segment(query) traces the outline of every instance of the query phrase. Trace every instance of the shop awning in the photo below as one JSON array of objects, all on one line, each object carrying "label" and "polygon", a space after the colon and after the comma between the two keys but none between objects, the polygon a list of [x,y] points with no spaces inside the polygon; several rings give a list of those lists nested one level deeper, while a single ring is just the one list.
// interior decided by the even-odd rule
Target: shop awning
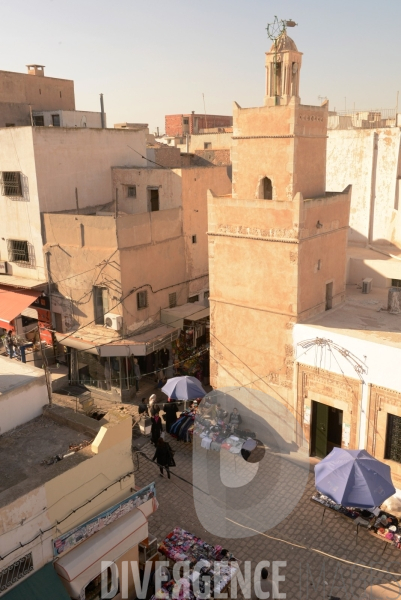
[{"label": "shop awning", "polygon": [[61,578],[66,589],[72,598],[80,598],[81,590],[91,581],[101,573],[101,561],[114,561],[123,555],[131,548],[136,546],[142,541],[148,537],[148,522],[145,516],[139,509],[135,509],[98,532],[63,556],[54,563],[54,567]]},{"label": "shop awning", "polygon": [[101,343],[98,338],[96,342],[95,341],[82,338],[75,337],[67,333],[62,333],[56,332],[55,336],[58,342],[68,347],[73,348],[79,351],[84,351],[93,354],[97,355],[96,344]]},{"label": "shop awning", "polygon": [[44,290],[48,287],[47,281],[43,280],[30,279],[12,275],[6,275],[0,274],[0,285],[11,286],[14,288],[31,289],[39,287]]},{"label": "shop awning", "polygon": [[201,304],[193,303],[186,303],[186,304],[172,308],[164,309],[161,310],[161,322],[181,329],[183,328],[184,320],[197,321],[206,318],[210,316],[210,309]]},{"label": "shop awning", "polygon": [[23,599],[36,600],[71,600],[54,568],[53,563],[49,563],[25,579],[2,597],[2,600],[19,600]]},{"label": "shop awning", "polygon": [[137,334],[120,341],[105,345],[98,345],[98,352],[101,357],[124,356],[146,356],[162,348],[168,343],[177,339],[179,335],[179,329],[165,325],[159,324],[158,326],[142,333]]},{"label": "shop awning", "polygon": [[0,285],[0,327],[4,327],[4,323],[7,325],[20,314],[25,309],[41,295],[41,291],[16,290]]}]

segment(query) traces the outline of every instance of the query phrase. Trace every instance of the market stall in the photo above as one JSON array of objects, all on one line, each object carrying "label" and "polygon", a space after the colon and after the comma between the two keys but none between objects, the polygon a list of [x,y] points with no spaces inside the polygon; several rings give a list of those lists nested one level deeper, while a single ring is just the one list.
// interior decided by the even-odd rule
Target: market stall
[{"label": "market stall", "polygon": [[[210,578],[210,590],[206,597],[211,597],[226,590],[238,571],[238,561],[220,545],[212,546],[193,534],[177,527],[159,544],[159,552],[168,558],[170,568],[178,561],[189,561],[189,573],[186,579],[182,578],[177,583],[173,579],[163,583],[161,589],[157,591],[151,600],[165,600],[173,598],[192,600],[205,592],[205,580]],[[215,569],[215,562],[219,563],[218,574]]]}]

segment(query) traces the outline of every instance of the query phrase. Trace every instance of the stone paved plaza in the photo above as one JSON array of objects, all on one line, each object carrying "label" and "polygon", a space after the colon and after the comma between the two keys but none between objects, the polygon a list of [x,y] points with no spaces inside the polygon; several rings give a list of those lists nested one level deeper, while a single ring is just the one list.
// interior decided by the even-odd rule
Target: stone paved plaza
[{"label": "stone paved plaza", "polygon": [[[252,561],[252,569],[260,560],[277,561],[287,561],[287,566],[279,571],[285,576],[285,581],[280,584],[280,592],[286,593],[287,599],[320,599],[333,597],[348,600],[362,597],[362,592],[370,585],[388,581],[401,580],[401,551],[374,537],[361,527],[357,537],[355,524],[346,519],[327,510],[322,523],[323,509],[310,499],[314,491],[314,477],[312,471],[305,473],[305,489],[298,503],[284,520],[267,531],[263,528],[262,517],[256,512],[247,517],[247,524],[259,534],[242,528],[241,535],[250,533],[247,537],[223,539],[215,533],[224,530],[217,506],[223,501],[217,488],[214,499],[200,491],[195,491],[199,503],[204,495],[204,507],[212,524],[214,511],[221,522],[216,521],[213,533],[207,532],[196,515],[192,485],[193,477],[193,446],[166,436],[175,452],[176,467],[171,470],[173,474],[171,480],[160,477],[158,468],[140,455],[135,456],[136,474],[136,483],[140,486],[156,481],[159,510],[149,519],[149,531],[161,541],[174,527],[179,526],[197,535],[209,543],[215,544],[219,543],[230,550],[239,561]],[[244,486],[245,494],[234,489],[226,495],[226,501],[236,511],[240,510],[245,496],[251,496],[257,504],[263,495],[269,496],[271,505],[280,511],[287,502],[292,490],[296,492],[296,481],[300,467],[288,461],[280,464],[289,485],[279,485],[277,473],[271,471],[273,465],[268,458],[266,472],[260,471],[253,487]],[[208,453],[213,467],[218,468],[219,453],[200,449],[200,453]],[[154,447],[147,442],[142,449],[148,457],[153,458]],[[228,523],[228,531],[238,533],[238,527]],[[397,574],[393,575],[381,571],[389,571]]]}]

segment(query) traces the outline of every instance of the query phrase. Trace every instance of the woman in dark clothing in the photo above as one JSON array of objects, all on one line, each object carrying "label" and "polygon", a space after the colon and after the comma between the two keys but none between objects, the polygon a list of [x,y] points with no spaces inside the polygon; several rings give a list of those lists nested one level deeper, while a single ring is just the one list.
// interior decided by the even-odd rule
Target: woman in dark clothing
[{"label": "woman in dark clothing", "polygon": [[163,468],[166,468],[167,475],[170,480],[170,466],[175,466],[174,457],[173,459],[172,451],[168,443],[167,443],[160,437],[156,446],[156,450],[154,456],[152,460],[157,462],[160,469],[160,476],[163,476]]},{"label": "woman in dark clothing", "polygon": [[162,432],[163,432],[163,428],[161,419],[159,415],[159,411],[157,410],[151,418],[151,440],[154,445],[156,445],[157,444]]},{"label": "woman in dark clothing", "polygon": [[170,431],[171,426],[177,421],[177,412],[178,408],[176,403],[169,398],[167,403],[163,405],[163,409],[165,413],[166,429],[167,433],[171,432]]}]

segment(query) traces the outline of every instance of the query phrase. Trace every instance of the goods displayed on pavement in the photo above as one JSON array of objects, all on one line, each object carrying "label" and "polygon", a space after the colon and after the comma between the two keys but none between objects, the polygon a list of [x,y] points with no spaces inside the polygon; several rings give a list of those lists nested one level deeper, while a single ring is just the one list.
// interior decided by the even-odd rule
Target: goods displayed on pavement
[{"label": "goods displayed on pavement", "polygon": [[373,535],[377,536],[384,541],[391,544],[401,550],[401,524],[395,516],[378,508],[372,508],[369,510],[358,507],[345,507],[335,502],[318,491],[312,496],[311,500],[318,503],[326,509],[330,509],[343,516],[349,519],[358,526],[363,526]]},{"label": "goods displayed on pavement", "polygon": [[[213,597],[214,593],[220,593],[226,588],[237,572],[238,566],[236,559],[219,545],[213,546],[207,543],[193,534],[177,527],[159,544],[159,552],[163,554],[173,563],[187,560],[190,564],[188,579],[181,578],[177,583],[173,579],[162,584],[162,588],[155,593],[150,600],[161,600],[175,598],[195,599],[200,594],[204,594],[205,590],[202,575],[210,579],[210,593],[206,597]],[[214,562],[219,562],[219,572],[217,577],[214,568]],[[198,581],[197,589],[194,590],[194,581]]]},{"label": "goods displayed on pavement", "polygon": [[220,451],[222,447],[233,454],[239,454],[246,440],[255,438],[256,434],[249,430],[245,429],[241,423],[237,426],[230,424],[225,421],[228,415],[226,411],[219,409],[206,397],[199,408],[197,414],[193,431],[193,435],[198,437],[201,441],[201,446],[208,450]]}]

